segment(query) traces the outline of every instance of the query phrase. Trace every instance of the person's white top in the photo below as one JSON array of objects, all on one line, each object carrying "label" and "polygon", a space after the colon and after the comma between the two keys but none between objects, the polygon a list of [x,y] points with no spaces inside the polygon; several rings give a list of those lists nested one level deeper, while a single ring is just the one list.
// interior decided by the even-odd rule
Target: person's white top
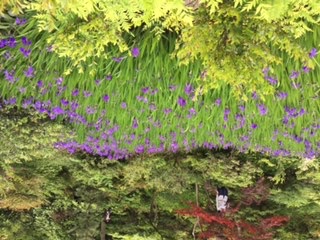
[{"label": "person's white top", "polygon": [[225,211],[227,207],[228,196],[218,195],[216,197],[216,206],[218,211],[222,211],[221,210]]}]

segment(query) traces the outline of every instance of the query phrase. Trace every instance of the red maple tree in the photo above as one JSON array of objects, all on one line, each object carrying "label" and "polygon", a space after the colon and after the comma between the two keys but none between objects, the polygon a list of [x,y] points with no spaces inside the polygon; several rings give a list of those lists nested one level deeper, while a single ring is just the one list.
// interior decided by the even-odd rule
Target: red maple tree
[{"label": "red maple tree", "polygon": [[198,238],[203,239],[214,237],[222,236],[226,239],[233,240],[268,240],[273,239],[274,232],[273,227],[279,227],[288,222],[289,218],[285,216],[273,216],[262,219],[256,223],[251,223],[242,219],[239,220],[235,213],[240,211],[243,206],[247,206],[255,204],[258,205],[269,197],[269,188],[264,179],[260,179],[255,185],[255,186],[244,189],[241,201],[233,208],[229,209],[224,213],[210,213],[193,203],[189,203],[190,208],[176,211],[179,215],[197,217],[201,226],[201,231],[198,235]]}]

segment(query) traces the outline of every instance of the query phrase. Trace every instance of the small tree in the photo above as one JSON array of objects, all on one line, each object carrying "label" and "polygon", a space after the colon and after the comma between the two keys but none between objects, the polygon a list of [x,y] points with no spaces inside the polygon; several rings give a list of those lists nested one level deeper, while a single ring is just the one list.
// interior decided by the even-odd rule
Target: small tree
[{"label": "small tree", "polygon": [[242,198],[238,204],[233,208],[228,209],[225,214],[215,213],[211,213],[196,205],[197,204],[190,203],[190,208],[176,211],[179,215],[195,217],[200,220],[201,228],[201,232],[197,235],[201,239],[206,239],[212,237],[216,237],[223,236],[228,239],[257,240],[266,240],[273,239],[274,233],[273,228],[281,226],[289,221],[289,218],[285,216],[273,216],[261,219],[255,223],[250,223],[244,219],[240,219],[238,214],[244,206],[259,205],[268,198],[269,192],[268,186],[263,179],[260,179],[255,186],[244,189],[243,192]]}]

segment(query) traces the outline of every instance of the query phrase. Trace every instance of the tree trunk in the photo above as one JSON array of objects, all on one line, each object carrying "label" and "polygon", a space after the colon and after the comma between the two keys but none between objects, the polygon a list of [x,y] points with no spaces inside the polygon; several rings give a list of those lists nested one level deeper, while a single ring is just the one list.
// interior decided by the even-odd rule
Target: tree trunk
[{"label": "tree trunk", "polygon": [[106,240],[106,224],[103,218],[102,217],[101,223],[100,236],[100,240]]}]

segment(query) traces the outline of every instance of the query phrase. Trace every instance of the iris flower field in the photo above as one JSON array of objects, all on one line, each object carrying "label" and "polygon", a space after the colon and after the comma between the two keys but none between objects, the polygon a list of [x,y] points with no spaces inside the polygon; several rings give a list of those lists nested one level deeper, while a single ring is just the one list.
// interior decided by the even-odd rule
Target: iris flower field
[{"label": "iris flower field", "polygon": [[51,120],[64,120],[74,127],[74,133],[70,139],[55,143],[56,148],[73,153],[81,151],[111,159],[122,159],[138,154],[152,154],[166,152],[190,151],[195,148],[220,149],[234,148],[242,152],[254,151],[273,156],[297,156],[311,158],[319,156],[320,143],[319,128],[319,68],[317,60],[318,50],[315,44],[309,48],[309,58],[316,62],[316,68],[312,70],[289,61],[284,68],[271,70],[267,67],[261,71],[266,81],[275,88],[276,94],[262,99],[254,91],[246,102],[235,98],[229,93],[230,86],[221,87],[202,96],[195,96],[195,91],[205,74],[200,61],[188,66],[180,67],[175,58],[170,57],[177,36],[173,34],[154,40],[151,33],[142,33],[143,43],[133,44],[130,52],[120,54],[114,49],[109,49],[114,57],[92,63],[97,65],[97,73],[93,75],[86,71],[82,73],[72,69],[67,59],[58,59],[50,46],[44,45],[41,38],[45,38],[46,34],[32,36],[28,35],[28,27],[33,25],[18,17],[15,22],[15,34],[1,38],[0,46],[2,58],[2,69],[1,94],[4,105],[16,105],[22,108],[32,108],[42,114],[46,114]]}]

